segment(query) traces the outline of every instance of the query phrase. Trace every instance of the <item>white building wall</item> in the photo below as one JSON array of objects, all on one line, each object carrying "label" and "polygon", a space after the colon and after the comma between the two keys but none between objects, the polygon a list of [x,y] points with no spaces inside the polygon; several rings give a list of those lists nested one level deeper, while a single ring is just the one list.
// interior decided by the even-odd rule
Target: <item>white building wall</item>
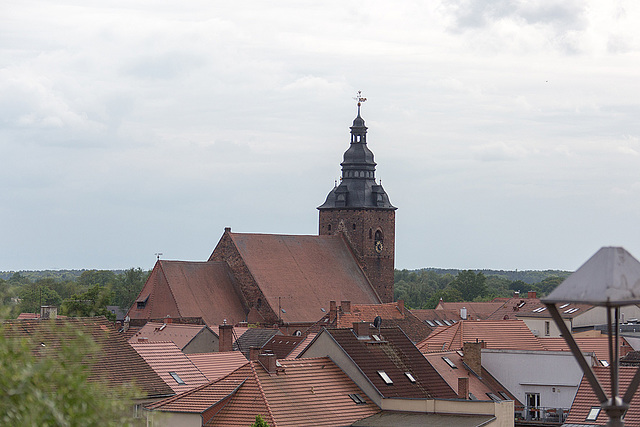
[{"label": "white building wall", "polygon": [[[482,366],[487,370],[522,403],[526,405],[526,393],[540,393],[540,407],[553,408],[570,408],[583,375],[582,371],[571,352],[539,351],[505,350],[482,349]],[[592,355],[586,355],[588,363],[592,363]]]}]

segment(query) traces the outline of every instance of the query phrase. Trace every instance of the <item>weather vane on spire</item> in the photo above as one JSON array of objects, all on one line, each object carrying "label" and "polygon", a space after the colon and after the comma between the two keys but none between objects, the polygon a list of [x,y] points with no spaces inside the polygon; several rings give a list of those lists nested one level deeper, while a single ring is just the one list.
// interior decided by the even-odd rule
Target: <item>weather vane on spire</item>
[{"label": "weather vane on spire", "polygon": [[357,102],[358,112],[358,116],[360,113],[360,105],[368,99],[364,97],[362,97],[361,91],[357,91],[357,96],[352,99],[359,101]]}]

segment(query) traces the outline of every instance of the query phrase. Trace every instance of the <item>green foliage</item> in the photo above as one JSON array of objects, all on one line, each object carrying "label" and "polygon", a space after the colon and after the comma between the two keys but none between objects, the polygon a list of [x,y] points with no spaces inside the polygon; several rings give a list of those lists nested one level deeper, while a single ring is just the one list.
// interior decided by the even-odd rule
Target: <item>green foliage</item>
[{"label": "green foliage", "polygon": [[250,427],[269,427],[268,423],[263,419],[261,415],[257,415],[255,421]]},{"label": "green foliage", "polygon": [[22,300],[19,304],[19,308],[21,312],[34,313],[40,313],[40,307],[43,305],[50,305],[59,306],[62,300],[58,293],[54,290],[45,285],[41,285],[34,283],[22,287],[18,293],[18,297]]},{"label": "green foliage", "polygon": [[68,316],[77,317],[83,317],[104,316],[111,320],[115,320],[115,315],[108,310],[106,306],[111,304],[115,294],[110,289],[99,284],[95,284],[85,292],[79,295],[77,294],[72,295],[69,299],[65,300],[62,306],[62,313]]},{"label": "green foliage", "polygon": [[473,270],[460,271],[455,279],[451,284],[453,288],[457,289],[460,293],[463,301],[473,301],[486,295],[488,291],[486,283],[486,278],[482,272],[475,273]]},{"label": "green foliage", "polygon": [[128,310],[135,300],[142,289],[150,273],[151,272],[146,272],[139,268],[131,268],[118,275],[112,287],[114,291],[114,298],[113,303],[124,310]]},{"label": "green foliage", "polygon": [[[32,340],[9,338],[0,329],[0,410],[0,425],[25,426],[86,426],[90,425],[113,426],[131,425],[131,393],[122,388],[117,389],[109,388],[105,384],[87,381],[89,370],[86,364],[87,357],[99,351],[94,342],[89,338],[77,332],[66,330],[61,332],[60,346],[53,348],[42,347],[39,343]],[[64,334],[73,334],[72,339],[65,339]]]}]

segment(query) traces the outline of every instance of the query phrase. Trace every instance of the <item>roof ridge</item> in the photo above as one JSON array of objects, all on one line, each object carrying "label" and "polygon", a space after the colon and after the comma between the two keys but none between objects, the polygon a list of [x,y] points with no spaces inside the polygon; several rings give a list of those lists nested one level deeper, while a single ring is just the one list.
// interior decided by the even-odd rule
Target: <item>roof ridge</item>
[{"label": "roof ridge", "polygon": [[268,416],[271,420],[267,422],[273,427],[277,427],[275,419],[269,403],[264,392],[261,382],[257,374],[255,367],[255,362],[249,362],[251,370],[254,376],[254,378],[258,387],[258,390],[268,412]]}]

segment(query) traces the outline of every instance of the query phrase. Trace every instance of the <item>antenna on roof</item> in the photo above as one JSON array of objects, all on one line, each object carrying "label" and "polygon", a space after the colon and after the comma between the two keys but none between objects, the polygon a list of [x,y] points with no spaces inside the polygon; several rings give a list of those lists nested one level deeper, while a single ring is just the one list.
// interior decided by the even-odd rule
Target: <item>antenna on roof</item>
[{"label": "antenna on roof", "polygon": [[155,253],[155,254],[157,258],[158,261],[160,258],[161,255],[162,257],[163,253]]}]

